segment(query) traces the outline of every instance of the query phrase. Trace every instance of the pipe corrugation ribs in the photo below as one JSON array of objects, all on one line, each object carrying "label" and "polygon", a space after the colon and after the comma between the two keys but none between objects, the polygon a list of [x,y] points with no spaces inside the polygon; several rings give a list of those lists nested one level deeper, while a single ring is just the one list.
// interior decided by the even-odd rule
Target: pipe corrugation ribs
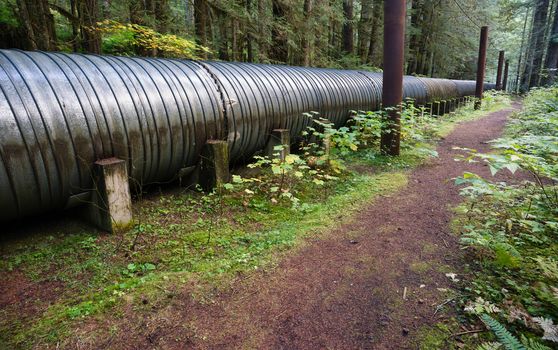
[{"label": "pipe corrugation ribs", "polygon": [[476,88],[476,81],[472,80],[451,80],[455,83],[459,97],[470,96],[474,96]]},{"label": "pipe corrugation ribs", "polygon": [[455,82],[451,80],[446,79],[432,78],[426,78],[418,77],[424,84],[426,86],[427,98],[430,101],[439,101],[454,98],[459,96]]},{"label": "pipe corrugation ribs", "polygon": [[92,189],[91,166],[95,160],[111,157],[127,160],[129,176],[139,184],[168,181],[183,167],[195,164],[202,147],[207,139],[224,137],[223,115],[216,86],[204,69],[195,62],[161,59],[137,58],[0,50],[0,57],[0,198],[0,218],[6,220],[64,207],[70,196]]},{"label": "pipe corrugation ribs", "polygon": [[[294,139],[313,121],[305,114],[315,112],[339,126],[343,125],[353,112],[380,109],[382,90],[382,73],[258,64],[122,57],[11,50],[0,50],[0,222],[65,208],[72,196],[90,192],[93,188],[91,169],[96,160],[113,157],[126,160],[131,183],[140,185],[172,181],[181,169],[197,165],[203,144],[210,139],[228,140],[232,161],[244,161],[266,146],[271,130],[279,128],[289,129]],[[431,100],[470,95],[469,88],[458,88],[462,82],[406,76],[404,82],[404,96],[422,104]]]}]

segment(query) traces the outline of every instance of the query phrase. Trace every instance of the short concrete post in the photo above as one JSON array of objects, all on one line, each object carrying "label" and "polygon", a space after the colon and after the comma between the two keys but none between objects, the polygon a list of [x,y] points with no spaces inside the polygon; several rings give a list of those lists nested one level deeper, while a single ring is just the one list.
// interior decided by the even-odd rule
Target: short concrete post
[{"label": "short concrete post", "polygon": [[319,140],[314,134],[310,138],[310,142],[318,144],[323,148],[325,160],[328,167],[330,162],[329,156],[330,158],[331,144],[331,135],[328,133],[326,133],[327,129],[325,125],[330,125],[334,124],[329,120],[324,118],[319,118],[316,120],[314,120],[313,126],[317,132],[324,134],[323,139]]},{"label": "short concrete post", "polygon": [[440,116],[441,102],[439,101],[434,102],[437,104],[436,109],[436,115],[439,116]]},{"label": "short concrete post", "polygon": [[[271,158],[278,157],[282,161],[284,161],[287,155],[290,154],[290,131],[287,129],[273,129],[265,149],[265,154]],[[278,146],[282,146],[280,150],[277,150]]]},{"label": "short concrete post", "polygon": [[229,162],[229,155],[228,144],[226,141],[218,140],[208,140],[202,150],[200,162],[200,184],[203,190],[209,192],[216,188],[219,188],[230,181]]},{"label": "short concrete post", "polygon": [[126,162],[123,160],[115,158],[109,158],[95,162],[93,171],[95,190],[92,196],[92,202],[89,206],[88,211],[89,220],[94,224],[103,230],[113,233],[127,229],[132,223],[132,208],[130,190],[129,186]]}]

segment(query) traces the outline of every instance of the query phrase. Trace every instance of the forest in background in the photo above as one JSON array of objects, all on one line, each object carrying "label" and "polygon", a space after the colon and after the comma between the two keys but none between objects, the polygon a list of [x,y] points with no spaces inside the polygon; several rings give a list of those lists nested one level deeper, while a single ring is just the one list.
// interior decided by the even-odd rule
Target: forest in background
[{"label": "forest in background", "polygon": [[[0,48],[11,48],[165,57],[195,58],[326,67],[382,70],[383,1],[379,0],[0,0]],[[406,74],[461,79],[475,79],[479,32],[482,25],[490,26],[487,66],[487,81],[495,81],[498,50],[505,50],[510,63],[509,87],[515,89],[519,84],[525,91],[529,87],[551,83],[558,60],[558,31],[557,0],[408,0],[406,40]]]}]

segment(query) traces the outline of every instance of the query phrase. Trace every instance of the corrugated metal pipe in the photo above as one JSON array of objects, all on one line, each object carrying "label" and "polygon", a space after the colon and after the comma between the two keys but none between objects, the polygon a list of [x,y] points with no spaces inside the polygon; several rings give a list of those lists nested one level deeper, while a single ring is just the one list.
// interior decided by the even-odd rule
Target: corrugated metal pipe
[{"label": "corrugated metal pipe", "polygon": [[[232,161],[245,160],[264,147],[273,129],[289,129],[293,137],[300,135],[310,121],[304,112],[316,111],[339,126],[344,124],[353,110],[376,110],[380,107],[382,83],[381,73],[243,63],[192,61],[172,59],[138,58],[8,50],[0,50],[0,222],[64,208],[72,204],[70,198],[91,192],[92,186],[91,166],[96,160],[113,157],[126,160],[131,181],[141,185],[172,180],[181,169],[197,165],[202,147],[208,139],[228,140]],[[419,105],[438,99],[450,99],[474,94],[474,83],[466,81],[409,77],[404,80],[404,97],[415,99]]]}]

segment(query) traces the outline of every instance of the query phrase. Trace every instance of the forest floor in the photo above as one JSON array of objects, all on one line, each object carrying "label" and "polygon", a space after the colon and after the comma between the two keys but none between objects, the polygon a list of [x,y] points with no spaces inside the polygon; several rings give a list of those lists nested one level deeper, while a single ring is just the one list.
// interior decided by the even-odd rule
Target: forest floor
[{"label": "forest floor", "polygon": [[[440,339],[431,340],[431,328],[441,323],[454,323],[451,302],[455,285],[446,273],[460,274],[465,261],[458,242],[459,238],[451,230],[453,208],[462,200],[452,179],[467,171],[490,177],[489,169],[483,164],[454,161],[459,152],[453,147],[463,147],[486,151],[490,150],[486,142],[500,136],[508,116],[520,106],[514,103],[513,108],[492,113],[482,119],[461,124],[448,137],[441,141],[437,149],[439,157],[418,168],[410,174],[408,185],[392,195],[381,196],[353,217],[350,222],[334,229],[330,234],[315,240],[283,261],[274,269],[253,274],[203,303],[194,302],[187,293],[167,307],[166,320],[159,315],[160,325],[155,333],[142,339],[132,347],[194,348],[325,349],[427,349],[431,346],[454,347],[452,334],[441,335],[449,342],[441,345]],[[203,330],[203,336],[190,338],[186,343],[182,342],[185,323],[192,330]],[[131,346],[130,341],[113,343],[116,348]]]},{"label": "forest floor", "polygon": [[[308,236],[303,245],[283,255],[275,266],[241,273],[218,286],[200,287],[193,281],[170,293],[163,284],[158,286],[160,295],[169,295],[169,300],[163,303],[153,303],[150,295],[140,298],[142,303],[126,302],[117,314],[88,318],[74,327],[63,345],[72,348],[141,349],[214,349],[229,348],[258,349],[447,349],[455,347],[463,330],[456,321],[453,303],[458,285],[445,274],[456,273],[459,277],[466,261],[459,245],[459,237],[451,231],[453,210],[461,199],[452,179],[467,171],[490,177],[489,168],[481,164],[454,161],[463,152],[454,147],[465,147],[488,152],[489,146],[486,142],[499,136],[509,115],[520,106],[517,102],[510,108],[491,113],[480,119],[459,124],[437,147],[438,156],[409,172],[407,184],[375,199],[355,212],[341,213],[332,229],[323,229],[319,235]],[[26,288],[27,280],[16,270],[3,279],[1,306],[26,297],[20,294],[26,291],[39,300],[41,293],[52,295],[54,301],[61,281],[56,280]],[[104,338],[98,338],[99,329],[104,329]],[[10,280],[15,290],[10,298]]]}]

